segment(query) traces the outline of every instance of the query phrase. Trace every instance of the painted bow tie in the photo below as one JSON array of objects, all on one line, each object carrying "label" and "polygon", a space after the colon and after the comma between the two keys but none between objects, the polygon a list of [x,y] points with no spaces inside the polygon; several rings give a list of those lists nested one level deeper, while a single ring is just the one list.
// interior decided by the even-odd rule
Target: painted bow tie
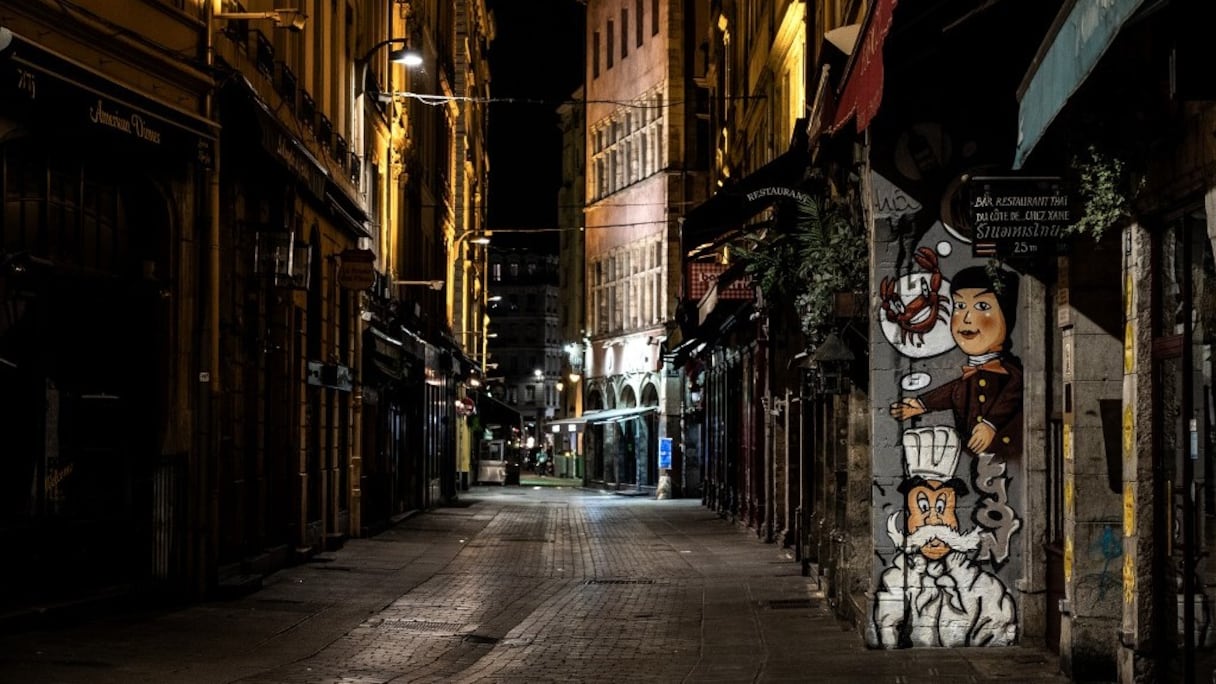
[{"label": "painted bow tie", "polygon": [[994,359],[977,366],[968,365],[962,367],[962,378],[967,378],[982,370],[983,371],[1007,375],[1008,371],[1006,370],[998,359]]}]

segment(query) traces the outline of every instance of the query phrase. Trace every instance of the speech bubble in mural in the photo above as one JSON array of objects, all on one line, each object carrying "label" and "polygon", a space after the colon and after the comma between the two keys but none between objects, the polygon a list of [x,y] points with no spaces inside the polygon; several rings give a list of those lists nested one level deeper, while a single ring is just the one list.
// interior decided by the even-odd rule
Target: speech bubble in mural
[{"label": "speech bubble in mural", "polygon": [[901,388],[906,391],[912,392],[917,391],[929,386],[931,382],[931,377],[928,373],[922,372],[914,372],[906,375],[901,379]]}]

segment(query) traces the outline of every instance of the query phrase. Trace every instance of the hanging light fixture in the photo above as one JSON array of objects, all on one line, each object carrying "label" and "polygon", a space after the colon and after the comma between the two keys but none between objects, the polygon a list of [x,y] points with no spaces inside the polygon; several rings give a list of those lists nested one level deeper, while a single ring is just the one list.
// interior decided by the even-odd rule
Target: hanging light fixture
[{"label": "hanging light fixture", "polygon": [[390,61],[394,63],[401,64],[409,68],[415,68],[423,65],[423,58],[421,52],[407,42],[405,47],[390,52]]}]

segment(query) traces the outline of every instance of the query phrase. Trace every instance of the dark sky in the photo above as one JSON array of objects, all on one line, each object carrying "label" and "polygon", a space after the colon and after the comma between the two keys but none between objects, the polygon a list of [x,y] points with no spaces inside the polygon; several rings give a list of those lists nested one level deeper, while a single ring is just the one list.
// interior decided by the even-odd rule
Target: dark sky
[{"label": "dark sky", "polygon": [[[497,34],[490,50],[492,104],[489,109],[490,182],[488,216],[489,228],[557,227],[557,191],[560,184],[560,162],[561,146],[556,109],[582,81],[584,7],[576,0],[487,0],[496,22]],[[503,234],[494,238],[494,244],[502,246],[537,246],[537,241],[526,236]],[[556,253],[557,233],[541,233],[547,249]],[[516,102],[498,102],[507,98]]]}]

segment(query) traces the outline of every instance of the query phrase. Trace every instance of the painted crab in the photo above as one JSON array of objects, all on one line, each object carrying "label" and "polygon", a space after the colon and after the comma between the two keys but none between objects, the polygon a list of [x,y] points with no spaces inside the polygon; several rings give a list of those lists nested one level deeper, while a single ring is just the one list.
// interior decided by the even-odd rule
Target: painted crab
[{"label": "painted crab", "polygon": [[952,308],[949,298],[939,292],[943,280],[937,255],[931,248],[921,247],[914,252],[913,259],[924,272],[914,274],[916,295],[905,302],[897,278],[884,277],[880,284],[881,307],[886,319],[900,327],[900,344],[912,343],[919,346],[924,344],[924,337],[940,322],[948,323]]}]

